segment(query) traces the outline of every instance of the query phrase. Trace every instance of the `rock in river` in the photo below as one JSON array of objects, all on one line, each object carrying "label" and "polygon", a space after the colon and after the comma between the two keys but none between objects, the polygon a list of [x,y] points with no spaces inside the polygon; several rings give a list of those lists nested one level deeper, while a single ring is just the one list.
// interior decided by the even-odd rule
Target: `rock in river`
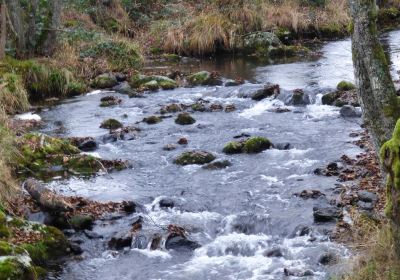
[{"label": "rock in river", "polygon": [[204,151],[187,151],[189,152],[185,152],[179,156],[179,157],[174,160],[174,163],[180,165],[187,165],[194,164],[201,165],[209,163],[215,159],[216,157],[212,154],[208,152]]},{"label": "rock in river", "polygon": [[328,207],[321,208],[317,207],[314,207],[313,211],[314,221],[317,222],[327,222],[334,221],[339,218],[340,218],[342,214],[341,209],[340,209],[336,207],[330,206]]},{"label": "rock in river", "polygon": [[186,113],[180,113],[174,122],[180,125],[190,125],[195,123],[196,121],[190,114]]}]

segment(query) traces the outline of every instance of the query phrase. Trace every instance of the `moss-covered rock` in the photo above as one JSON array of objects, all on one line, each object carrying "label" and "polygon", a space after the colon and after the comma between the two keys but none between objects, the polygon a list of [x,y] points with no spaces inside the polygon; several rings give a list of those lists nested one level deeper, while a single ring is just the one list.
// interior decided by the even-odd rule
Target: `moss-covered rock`
[{"label": "moss-covered rock", "polygon": [[162,118],[161,118],[157,116],[149,116],[151,117],[147,117],[143,119],[143,123],[144,122],[151,125],[154,124],[156,124],[162,122]]},{"label": "moss-covered rock", "polygon": [[337,90],[342,91],[348,91],[356,89],[355,85],[353,83],[346,81],[341,81],[337,86]]},{"label": "moss-covered rock", "polygon": [[239,154],[243,152],[243,150],[244,142],[240,142],[232,141],[225,145],[224,149],[223,147],[223,152],[227,154]]},{"label": "moss-covered rock", "polygon": [[361,105],[359,103],[357,94],[355,90],[350,90],[348,91],[337,91],[329,93],[326,94],[322,96],[322,100],[321,100],[323,105],[329,105],[339,107],[341,107],[345,105],[349,105],[357,107]]},{"label": "moss-covered rock", "polygon": [[243,151],[246,153],[259,153],[272,147],[272,143],[266,138],[260,137],[252,137],[250,138],[244,142]]},{"label": "moss-covered rock", "polygon": [[187,151],[189,152],[185,152],[178,157],[174,160],[174,163],[180,165],[189,165],[194,164],[201,165],[209,163],[214,160],[215,160],[216,157],[212,154],[208,152],[202,151]]},{"label": "moss-covered rock", "polygon": [[187,77],[187,81],[190,86],[198,86],[203,85],[207,86],[207,85],[211,86],[222,85],[223,83],[218,73],[214,72],[211,73],[207,71],[202,71],[191,75]]},{"label": "moss-covered rock", "polygon": [[278,47],[282,45],[281,41],[279,39],[274,33],[267,32],[263,32],[259,31],[261,32],[255,32],[248,34],[247,35],[243,37],[243,46],[241,49],[242,52],[249,54],[257,53],[268,54],[270,49]]},{"label": "moss-covered rock", "polygon": [[123,124],[117,120],[115,119],[107,119],[101,123],[100,128],[102,128],[112,130],[116,129],[124,127],[123,126]]},{"label": "moss-covered rock", "polygon": [[0,280],[34,280],[38,279],[34,268],[30,265],[30,261],[28,256],[7,256],[9,257],[4,257],[0,259]]},{"label": "moss-covered rock", "polygon": [[177,118],[176,117],[175,123],[181,125],[190,125],[195,123],[196,121],[190,114],[186,113],[180,113]]},{"label": "moss-covered rock", "polygon": [[162,107],[160,111],[161,114],[174,113],[175,113],[179,112],[183,110],[182,105],[174,103]]},{"label": "moss-covered rock", "polygon": [[165,90],[170,90],[175,88],[179,85],[173,80],[167,77],[161,76],[149,76],[137,74],[131,77],[129,82],[132,87],[135,88],[139,89],[156,90],[160,88],[164,89]]},{"label": "moss-covered rock", "polygon": [[269,149],[273,146],[271,142],[266,138],[262,137],[251,137],[251,138],[241,141],[234,141],[227,143],[223,149],[223,152],[227,154],[253,153],[259,153],[265,150]]},{"label": "moss-covered rock", "polygon": [[116,79],[115,75],[114,75],[110,73],[106,73],[98,76],[92,81],[91,86],[94,88],[102,89],[111,88],[117,85],[118,83],[117,79]]},{"label": "moss-covered rock", "polygon": [[148,82],[144,84],[143,84],[141,88],[144,90],[155,91],[157,91],[160,87],[157,81],[153,80]]},{"label": "moss-covered rock", "polygon": [[205,105],[203,105],[205,104],[201,102],[197,102],[191,105],[191,109],[194,111],[201,112],[205,112],[207,109]]},{"label": "moss-covered rock", "polygon": [[93,225],[94,221],[93,217],[86,215],[74,215],[69,219],[69,223],[73,229],[77,230],[81,230],[90,229]]}]

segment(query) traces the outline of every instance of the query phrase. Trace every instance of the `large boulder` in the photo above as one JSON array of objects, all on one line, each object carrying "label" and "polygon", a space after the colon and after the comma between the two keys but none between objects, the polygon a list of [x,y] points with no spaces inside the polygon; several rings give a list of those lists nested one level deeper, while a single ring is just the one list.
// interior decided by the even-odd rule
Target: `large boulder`
[{"label": "large boulder", "polygon": [[194,164],[201,165],[209,163],[213,161],[216,157],[212,154],[208,152],[204,151],[187,151],[189,152],[185,152],[178,157],[174,160],[174,163],[180,165],[189,165]]},{"label": "large boulder", "polygon": [[247,53],[253,53],[257,52],[258,53],[267,54],[272,50],[275,48],[278,48],[282,46],[282,44],[278,37],[273,33],[269,32],[265,32],[259,31],[260,32],[256,32],[248,34],[243,37],[243,45],[241,49],[242,52]]},{"label": "large boulder", "polygon": [[131,76],[130,82],[129,80],[130,85],[134,88],[141,89],[155,90],[159,88],[161,88],[165,90],[170,90],[175,88],[179,86],[178,85],[176,81],[167,77],[158,75],[154,76],[138,75]]},{"label": "large boulder", "polygon": [[198,86],[202,85],[209,86],[218,86],[223,84],[219,74],[216,72],[201,71],[191,75],[187,77],[187,81],[190,86]]},{"label": "large boulder", "polygon": [[334,221],[340,218],[342,214],[342,212],[339,208],[331,206],[330,207],[318,208],[320,207],[315,207],[313,210],[314,221],[317,222],[327,222]]},{"label": "large boulder", "polygon": [[102,89],[111,88],[117,85],[118,83],[118,82],[115,76],[111,73],[106,73],[98,76],[92,81],[91,86],[94,88]]},{"label": "large boulder", "polygon": [[248,153],[250,154],[259,153],[265,150],[269,149],[273,147],[272,143],[266,138],[262,137],[252,137],[250,138],[245,140],[239,141],[234,141],[227,143],[223,149],[223,153],[230,154]]},{"label": "large boulder", "polygon": [[330,105],[338,107],[341,107],[345,105],[359,106],[360,105],[358,99],[357,94],[355,90],[351,90],[349,91],[336,91],[328,93],[322,96],[322,104],[325,105]]}]

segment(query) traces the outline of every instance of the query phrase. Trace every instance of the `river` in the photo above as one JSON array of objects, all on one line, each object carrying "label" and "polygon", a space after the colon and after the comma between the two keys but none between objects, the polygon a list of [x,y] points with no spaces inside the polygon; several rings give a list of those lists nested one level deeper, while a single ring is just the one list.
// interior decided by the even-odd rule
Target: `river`
[{"label": "river", "polygon": [[[51,275],[50,279],[105,279],[132,280],[159,279],[168,280],[191,279],[195,280],[272,279],[298,279],[283,276],[283,268],[313,271],[314,275],[304,279],[327,279],[343,265],[323,266],[318,261],[322,253],[333,252],[341,257],[341,263],[345,263],[352,254],[345,246],[331,241],[328,234],[335,224],[314,224],[312,207],[329,205],[337,178],[314,175],[313,170],[338,160],[344,154],[354,156],[362,151],[350,142],[355,140],[348,135],[353,132],[360,132],[361,119],[346,120],[340,116],[338,108],[319,104],[321,95],[331,90],[342,80],[353,80],[350,39],[323,44],[320,58],[307,61],[268,65],[241,59],[203,63],[202,68],[220,71],[223,76],[232,78],[240,75],[251,81],[236,87],[209,87],[181,88],[149,94],[146,98],[137,99],[114,93],[123,100],[121,105],[109,108],[99,108],[100,98],[110,93],[98,92],[70,99],[40,114],[47,124],[43,132],[59,136],[103,136],[106,132],[98,127],[104,119],[117,118],[127,125],[133,125],[147,116],[157,114],[162,105],[173,103],[192,103],[200,98],[222,104],[236,104],[236,112],[198,112],[191,115],[198,121],[189,127],[176,125],[173,118],[167,118],[157,125],[137,124],[142,130],[135,140],[101,144],[95,154],[103,158],[120,158],[130,160],[133,168],[87,179],[75,178],[54,180],[47,185],[63,194],[81,196],[102,201],[133,200],[141,205],[138,212],[118,220],[97,221],[93,231],[103,238],[89,238],[83,233],[74,234],[73,238],[82,240],[83,258],[68,261],[62,271]],[[132,222],[139,215],[144,217],[143,233],[158,232],[160,226],[172,224],[183,226],[189,232],[189,238],[202,245],[194,251],[141,250],[134,248],[117,252],[108,250],[107,241],[117,232],[129,230]],[[310,97],[313,104],[297,107],[287,106],[291,112],[277,113],[270,110],[283,105],[282,101],[266,99],[258,102],[241,96],[260,88],[266,82],[277,83],[284,90],[303,89]],[[226,155],[221,152],[225,144],[242,133],[269,138],[274,143],[290,143],[292,148],[288,150],[271,149],[256,155]],[[173,159],[184,151],[198,149],[212,152],[219,159],[228,159],[233,165],[223,170],[205,170],[198,166],[191,165],[183,167],[173,164]],[[391,55],[393,76],[398,79],[400,44],[400,32],[390,32],[383,39]],[[305,189],[318,189],[328,197],[315,200],[304,200],[292,195]],[[176,143],[183,136],[189,140],[188,146],[180,146],[174,151],[163,151],[165,144]],[[300,224],[312,227],[312,234],[297,237],[292,234]],[[163,197],[174,200],[175,207],[171,209],[159,208],[159,202]],[[269,257],[264,253],[278,247],[282,256]]]}]

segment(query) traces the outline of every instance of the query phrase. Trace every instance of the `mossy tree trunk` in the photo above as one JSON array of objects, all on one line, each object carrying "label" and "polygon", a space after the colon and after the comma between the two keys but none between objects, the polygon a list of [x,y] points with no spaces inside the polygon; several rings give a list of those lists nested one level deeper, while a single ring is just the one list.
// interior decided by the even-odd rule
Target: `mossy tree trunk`
[{"label": "mossy tree trunk", "polygon": [[400,115],[400,108],[397,101],[396,92],[391,77],[385,54],[379,40],[377,30],[377,11],[376,0],[350,0],[351,13],[353,22],[352,23],[353,30],[352,35],[352,48],[357,90],[358,95],[363,111],[364,120],[371,133],[372,138],[376,149],[378,152],[383,143],[390,139],[397,120]]},{"label": "mossy tree trunk", "polygon": [[7,32],[6,23],[6,5],[4,0],[0,0],[0,60],[4,58],[5,56],[6,38]]},{"label": "mossy tree trunk", "polygon": [[[392,227],[393,239],[397,256],[400,257],[400,145],[400,121],[395,125],[400,115],[400,110],[394,86],[391,77],[385,54],[379,40],[377,30],[377,9],[376,0],[350,0],[351,13],[353,22],[352,45],[353,58],[357,88],[357,92],[363,111],[364,120],[371,134],[376,150],[380,152],[382,165],[387,175],[387,198],[386,215],[391,221]],[[392,131],[396,127],[392,138]]]},{"label": "mossy tree trunk", "polygon": [[24,14],[20,4],[18,0],[5,0],[7,5],[8,13],[9,11],[10,23],[8,23],[12,26],[12,30],[14,34],[16,45],[15,43],[16,50],[16,54],[17,58],[26,58],[26,37],[24,25]]},{"label": "mossy tree trunk", "polygon": [[55,50],[57,42],[57,34],[58,34],[61,22],[61,21],[62,0],[52,0],[50,4],[50,22],[49,29],[44,31],[46,36],[43,45],[43,54],[48,56],[53,54]]}]

